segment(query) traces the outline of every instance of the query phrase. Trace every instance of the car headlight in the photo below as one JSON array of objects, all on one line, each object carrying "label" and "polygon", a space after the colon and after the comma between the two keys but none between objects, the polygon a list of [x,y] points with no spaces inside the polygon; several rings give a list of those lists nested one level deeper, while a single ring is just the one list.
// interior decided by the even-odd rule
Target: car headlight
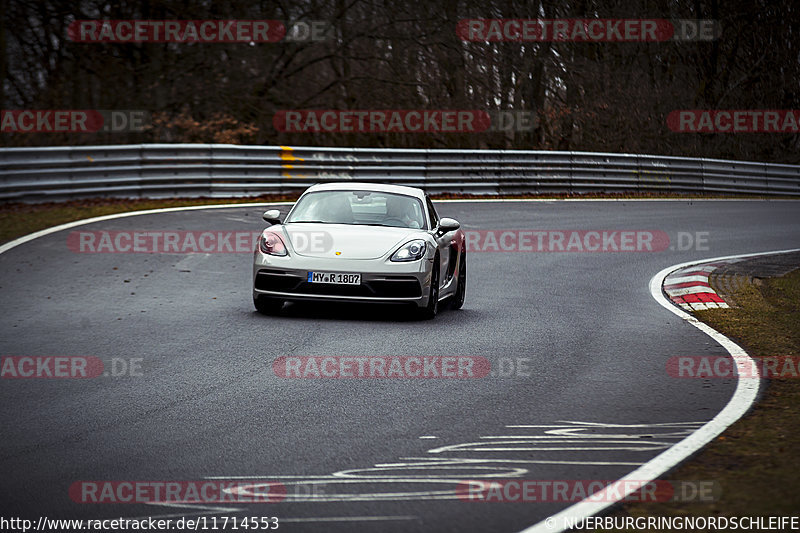
[{"label": "car headlight", "polygon": [[273,232],[265,231],[262,234],[259,240],[259,248],[262,253],[277,256],[284,256],[289,255],[285,245],[280,236]]},{"label": "car headlight", "polygon": [[411,241],[405,244],[401,247],[391,256],[390,260],[396,262],[401,262],[414,261],[422,258],[425,254],[427,246],[426,242],[420,239]]}]

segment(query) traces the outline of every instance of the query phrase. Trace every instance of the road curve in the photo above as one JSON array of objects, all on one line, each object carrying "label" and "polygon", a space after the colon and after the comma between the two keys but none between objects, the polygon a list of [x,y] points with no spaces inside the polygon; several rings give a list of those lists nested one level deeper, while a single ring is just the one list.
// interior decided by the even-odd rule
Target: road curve
[{"label": "road curve", "polygon": [[[724,408],[736,385],[731,381],[677,380],[666,375],[665,360],[675,355],[725,355],[725,349],[654,302],[647,287],[651,277],[666,266],[699,258],[800,247],[800,211],[793,201],[522,201],[514,202],[442,202],[439,215],[457,218],[467,230],[656,230],[669,235],[672,249],[654,252],[573,253],[471,252],[467,301],[461,311],[445,311],[433,321],[417,321],[394,309],[350,306],[293,305],[276,318],[253,312],[250,289],[251,254],[82,254],[67,248],[67,231],[44,236],[0,254],[0,356],[85,356],[141,362],[140,374],[90,379],[0,379],[3,437],[0,449],[4,516],[100,518],[175,515],[279,516],[284,530],[465,531],[518,531],[568,506],[573,502],[485,503],[461,501],[453,494],[457,481],[481,477],[550,480],[612,480],[626,474],[693,431]],[[192,506],[75,503],[68,488],[79,480],[203,480],[207,479],[280,480],[288,490],[285,502]],[[283,379],[272,373],[272,362],[279,356],[483,356],[510,375],[463,380]],[[248,207],[170,212],[107,220],[79,228],[87,230],[260,230],[262,207]],[[676,250],[699,234],[703,244]]]}]

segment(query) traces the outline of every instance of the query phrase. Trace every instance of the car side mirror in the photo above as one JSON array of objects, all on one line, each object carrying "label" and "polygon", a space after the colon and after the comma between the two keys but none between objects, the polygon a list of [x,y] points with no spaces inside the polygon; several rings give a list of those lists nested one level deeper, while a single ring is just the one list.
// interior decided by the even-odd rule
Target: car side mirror
[{"label": "car side mirror", "polygon": [[440,219],[438,227],[438,233],[443,234],[458,230],[460,227],[460,223],[454,219],[445,217]]},{"label": "car side mirror", "polygon": [[280,223],[280,210],[276,209],[266,211],[263,215],[263,219],[267,222],[273,225]]}]

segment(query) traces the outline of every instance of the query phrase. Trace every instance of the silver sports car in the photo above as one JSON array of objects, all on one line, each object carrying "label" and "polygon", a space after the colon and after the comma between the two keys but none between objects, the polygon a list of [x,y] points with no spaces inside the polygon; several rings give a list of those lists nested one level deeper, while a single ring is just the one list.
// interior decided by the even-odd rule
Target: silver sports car
[{"label": "silver sports car", "polygon": [[254,253],[253,284],[254,305],[259,312],[269,315],[278,312],[285,301],[312,300],[390,303],[413,305],[424,318],[432,318],[438,313],[440,303],[447,299],[453,308],[460,308],[464,303],[466,284],[466,251],[465,236],[456,220],[439,217],[429,197],[421,189],[381,184],[345,182],[314,185],[304,192],[281,224],[278,210],[266,211],[263,218],[273,225],[264,230]]}]

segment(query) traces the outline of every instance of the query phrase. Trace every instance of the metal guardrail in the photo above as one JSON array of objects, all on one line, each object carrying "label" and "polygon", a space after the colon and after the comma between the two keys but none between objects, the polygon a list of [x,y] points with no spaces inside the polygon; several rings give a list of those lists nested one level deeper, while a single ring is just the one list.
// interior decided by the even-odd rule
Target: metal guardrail
[{"label": "metal guardrail", "polygon": [[662,192],[781,196],[800,196],[800,166],[779,164],[645,155],[581,152],[535,151],[391,149],[248,146],[217,144],[146,144],[94,146],[18,148],[0,148],[0,201],[54,201],[87,197],[227,197],[299,192],[316,182],[349,180],[391,183],[420,187],[432,193],[468,193],[472,194]]}]

